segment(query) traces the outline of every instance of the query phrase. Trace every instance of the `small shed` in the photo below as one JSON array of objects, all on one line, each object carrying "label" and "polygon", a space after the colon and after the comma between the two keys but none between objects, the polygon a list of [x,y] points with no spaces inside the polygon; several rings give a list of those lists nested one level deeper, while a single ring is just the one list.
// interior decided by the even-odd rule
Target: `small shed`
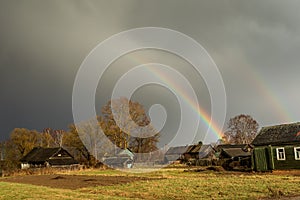
[{"label": "small shed", "polygon": [[234,160],[238,160],[237,161],[241,159],[242,158],[249,157],[251,156],[251,152],[249,151],[245,151],[244,149],[240,148],[226,148],[228,149],[223,149],[221,153],[220,157],[225,158],[230,158]]},{"label": "small shed", "polygon": [[133,166],[133,160],[128,157],[109,157],[111,158],[107,158],[104,160],[104,164],[110,167],[117,168],[132,168]]},{"label": "small shed", "polygon": [[64,149],[60,147],[54,148],[49,148],[35,147],[26,155],[22,158],[20,159],[21,163],[21,169],[31,168],[42,167],[69,167],[78,163],[69,152]]},{"label": "small shed", "polygon": [[252,143],[255,146],[252,157],[252,166],[254,170],[259,171],[269,171],[278,169],[282,170],[287,169],[300,169],[300,122],[296,122],[298,123],[285,124],[266,127],[262,128]]},{"label": "small shed", "polygon": [[223,145],[219,145],[215,148],[216,150],[216,156],[218,159],[218,165],[222,165],[225,169],[230,170],[251,170],[251,157],[253,149],[253,146],[249,144],[221,144]]},{"label": "small shed", "polygon": [[219,157],[220,153],[225,149],[241,149],[245,147],[247,145],[243,144],[221,144],[217,145],[216,147],[214,147],[216,154],[217,157]]},{"label": "small shed", "polygon": [[133,166],[135,154],[129,149],[128,148],[124,149],[118,148],[113,154],[111,153],[106,153],[103,158],[103,163],[108,166],[110,167],[117,168],[132,168]]}]

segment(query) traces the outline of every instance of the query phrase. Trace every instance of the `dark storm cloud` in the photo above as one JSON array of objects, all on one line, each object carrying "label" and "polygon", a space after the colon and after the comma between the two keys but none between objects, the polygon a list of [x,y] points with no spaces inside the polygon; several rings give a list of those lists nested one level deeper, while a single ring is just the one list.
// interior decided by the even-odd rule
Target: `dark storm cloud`
[{"label": "dark storm cloud", "polygon": [[[154,26],[166,27],[180,31],[192,37],[205,47],[218,66],[223,76],[228,98],[228,109],[227,118],[242,113],[248,113],[252,115],[263,125],[278,123],[291,120],[299,122],[300,114],[297,110],[300,97],[297,93],[300,80],[298,76],[300,72],[299,63],[300,41],[300,2],[295,0],[283,1],[276,0],[254,1],[228,0],[224,1],[177,1],[171,0],[135,1],[129,0],[121,1],[18,1],[8,0],[0,2],[0,91],[1,95],[0,104],[0,139],[6,138],[9,132],[15,127],[23,127],[41,129],[45,127],[64,128],[72,122],[71,99],[73,83],[77,71],[84,58],[97,44],[113,34],[135,27]],[[204,108],[210,106],[205,92]],[[277,104],[271,102],[275,97]]]},{"label": "dark storm cloud", "polygon": [[1,25],[0,48],[0,69],[1,77],[0,81],[1,97],[1,119],[0,124],[1,138],[5,138],[14,127],[23,127],[41,129],[45,127],[62,128],[66,128],[68,124],[72,122],[71,102],[73,82],[77,71],[84,58],[97,43],[119,30],[120,26],[117,20],[122,19],[121,3],[111,3],[107,5],[97,1],[87,4],[80,1],[47,1],[43,2],[37,1],[2,1],[0,8],[0,21]]},{"label": "dark storm cloud", "polygon": [[127,24],[134,24],[138,26],[161,26],[174,29],[190,35],[205,47],[212,56],[222,73],[226,88],[228,100],[228,118],[241,113],[249,113],[257,119],[262,126],[272,124],[299,120],[300,114],[296,108],[300,98],[296,91],[300,81],[298,75],[300,71],[298,53],[300,49],[300,16],[299,11],[300,5],[298,1],[238,1],[232,0],[228,1],[181,1],[174,4],[170,1],[161,2],[155,9],[153,3],[140,2],[135,5],[134,10],[136,15],[129,19]]}]

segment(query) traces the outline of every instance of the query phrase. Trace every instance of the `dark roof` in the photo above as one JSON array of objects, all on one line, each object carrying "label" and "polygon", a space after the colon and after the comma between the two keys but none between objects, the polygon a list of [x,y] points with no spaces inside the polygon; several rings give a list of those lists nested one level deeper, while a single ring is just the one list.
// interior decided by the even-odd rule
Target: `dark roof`
[{"label": "dark roof", "polygon": [[136,155],[128,148],[124,149],[120,148],[117,148],[117,149],[109,151],[104,154],[104,158],[115,157],[133,157]]},{"label": "dark roof", "polygon": [[189,145],[185,153],[199,153],[200,150],[202,145],[198,144],[194,145]]},{"label": "dark roof", "polygon": [[271,126],[262,128],[259,133],[253,141],[252,144],[255,145],[267,145],[271,144],[272,145],[286,143],[300,143],[300,122],[296,122],[298,123],[286,124]]},{"label": "dark roof", "polygon": [[176,155],[180,155],[186,153],[199,153],[200,150],[202,145],[200,144],[196,144],[194,145],[189,145],[183,146],[171,147],[169,148],[165,155],[171,155],[175,154]]},{"label": "dark roof", "polygon": [[182,159],[183,158],[179,156],[181,155],[175,154],[168,154],[170,155],[165,155],[166,159],[169,161],[174,161]]},{"label": "dark roof", "polygon": [[23,157],[20,161],[25,162],[42,162],[47,160],[48,159],[60,150],[60,148],[47,148],[35,147],[35,148],[31,150],[28,154]]},{"label": "dark roof", "polygon": [[213,150],[212,146],[210,145],[202,145],[199,151],[199,159],[201,159],[207,157]]},{"label": "dark roof", "polygon": [[112,158],[108,158],[104,160],[104,164],[105,164],[109,166],[117,166],[125,164],[128,161],[133,161],[129,158],[125,157],[110,157]]},{"label": "dark roof", "polygon": [[221,144],[216,147],[215,148],[216,151],[218,152],[224,149],[233,148],[240,148],[240,149],[245,147],[247,145],[245,144]]},{"label": "dark roof", "polygon": [[179,155],[183,154],[188,150],[189,146],[178,146],[176,147],[170,147],[166,153],[164,154],[167,155],[173,155],[171,154]]},{"label": "dark roof", "polygon": [[230,157],[246,157],[251,156],[251,152],[249,151],[245,151],[241,148],[226,148],[228,149],[224,149],[223,148],[222,153],[224,153]]},{"label": "dark roof", "polygon": [[[47,148],[35,147],[26,155],[19,161],[23,162],[40,163],[47,161],[52,165],[62,165],[77,164],[77,161],[64,149],[60,147],[54,148]],[[53,158],[55,159],[51,158],[54,157],[58,152],[62,152],[62,151],[66,153],[68,156],[69,157]]]}]

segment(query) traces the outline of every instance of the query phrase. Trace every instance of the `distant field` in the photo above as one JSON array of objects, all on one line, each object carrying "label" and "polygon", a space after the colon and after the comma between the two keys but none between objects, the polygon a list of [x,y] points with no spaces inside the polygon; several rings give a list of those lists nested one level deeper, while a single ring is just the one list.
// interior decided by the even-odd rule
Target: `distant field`
[{"label": "distant field", "polygon": [[0,199],[250,199],[269,198],[271,199],[286,196],[291,196],[300,195],[299,185],[300,185],[300,172],[276,172],[272,174],[215,172],[211,171],[199,172],[184,172],[184,169],[162,169],[162,170],[150,173],[128,173],[115,170],[91,170],[87,171],[73,172],[66,174],[30,176],[21,176],[4,178],[0,178]]}]

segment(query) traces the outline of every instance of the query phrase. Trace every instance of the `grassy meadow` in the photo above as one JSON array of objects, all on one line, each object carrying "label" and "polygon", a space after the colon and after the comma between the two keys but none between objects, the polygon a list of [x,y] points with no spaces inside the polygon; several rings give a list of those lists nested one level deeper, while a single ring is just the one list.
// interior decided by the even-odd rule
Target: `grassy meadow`
[{"label": "grassy meadow", "polygon": [[4,178],[0,178],[0,199],[244,199],[277,198],[285,196],[291,196],[300,195],[299,184],[300,186],[300,176],[287,173],[240,173],[205,171],[204,172],[184,171],[184,169],[162,169],[158,171],[145,173],[128,173],[115,170],[92,170],[68,172],[68,175],[112,176],[133,177],[139,177],[150,178],[146,180],[141,180],[123,184],[117,184],[105,186],[98,186],[81,188],[74,190],[69,189],[53,188],[42,186],[38,186],[26,184],[1,182]]}]

